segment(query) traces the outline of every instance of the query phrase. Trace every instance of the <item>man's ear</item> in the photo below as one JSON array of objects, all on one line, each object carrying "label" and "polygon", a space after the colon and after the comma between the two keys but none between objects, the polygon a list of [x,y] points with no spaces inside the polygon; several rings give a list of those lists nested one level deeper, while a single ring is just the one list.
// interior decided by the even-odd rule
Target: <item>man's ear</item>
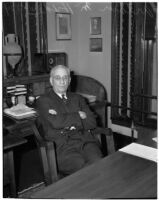
[{"label": "man's ear", "polygon": [[52,79],[52,77],[50,77],[50,82],[51,86],[53,86]]},{"label": "man's ear", "polygon": [[71,81],[71,77],[69,77],[69,85]]}]

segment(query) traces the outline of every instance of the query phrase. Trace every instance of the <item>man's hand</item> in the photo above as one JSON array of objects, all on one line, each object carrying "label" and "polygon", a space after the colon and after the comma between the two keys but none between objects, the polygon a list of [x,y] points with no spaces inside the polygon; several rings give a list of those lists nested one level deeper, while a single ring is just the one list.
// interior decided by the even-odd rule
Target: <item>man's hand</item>
[{"label": "man's hand", "polygon": [[82,111],[78,111],[81,119],[86,119],[87,117],[86,113]]},{"label": "man's hand", "polygon": [[57,114],[56,110],[52,109],[49,109],[49,114],[56,115],[57,115]]}]

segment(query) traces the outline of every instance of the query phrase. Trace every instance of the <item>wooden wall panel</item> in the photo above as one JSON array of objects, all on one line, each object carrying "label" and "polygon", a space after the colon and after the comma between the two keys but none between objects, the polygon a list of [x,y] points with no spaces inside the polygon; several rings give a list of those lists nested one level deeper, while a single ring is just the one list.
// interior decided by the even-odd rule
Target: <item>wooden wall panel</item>
[{"label": "wooden wall panel", "polygon": [[14,18],[13,3],[9,2],[3,2],[2,6],[3,10],[2,8],[3,20],[3,31],[5,37],[8,33],[15,33]]}]

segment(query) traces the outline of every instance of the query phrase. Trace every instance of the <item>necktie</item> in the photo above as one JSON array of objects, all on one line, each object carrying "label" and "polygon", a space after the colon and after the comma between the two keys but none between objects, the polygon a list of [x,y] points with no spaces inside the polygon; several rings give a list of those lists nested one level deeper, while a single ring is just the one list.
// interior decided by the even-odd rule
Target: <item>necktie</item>
[{"label": "necktie", "polygon": [[67,103],[67,99],[65,95],[63,93],[62,95],[62,99],[64,103]]}]

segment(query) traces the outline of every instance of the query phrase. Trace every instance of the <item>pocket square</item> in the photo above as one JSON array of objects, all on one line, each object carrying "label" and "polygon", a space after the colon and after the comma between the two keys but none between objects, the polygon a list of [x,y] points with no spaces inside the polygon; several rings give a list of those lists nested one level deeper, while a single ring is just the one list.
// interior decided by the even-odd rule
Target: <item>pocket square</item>
[{"label": "pocket square", "polygon": [[49,109],[49,114],[56,115],[58,113],[53,109]]}]

